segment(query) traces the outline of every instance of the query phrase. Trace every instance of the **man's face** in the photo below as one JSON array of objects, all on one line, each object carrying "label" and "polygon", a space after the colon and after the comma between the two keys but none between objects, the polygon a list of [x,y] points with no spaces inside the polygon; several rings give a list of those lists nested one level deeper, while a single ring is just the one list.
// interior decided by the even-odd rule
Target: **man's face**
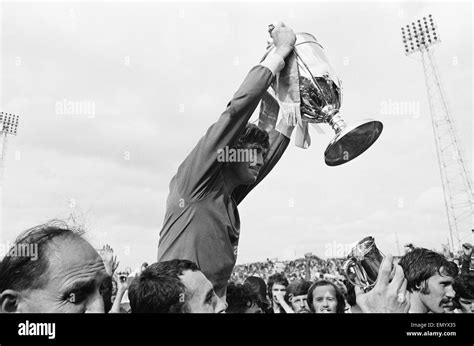
[{"label": "man's face", "polygon": [[196,271],[186,270],[180,278],[186,288],[186,293],[185,302],[186,312],[193,313],[219,313],[225,311],[226,306],[223,300],[219,299],[215,292],[212,284],[201,271]]},{"label": "man's face", "polygon": [[234,175],[239,182],[243,185],[249,185],[254,183],[257,179],[260,170],[264,162],[263,157],[262,150],[261,146],[254,144],[247,144],[243,148],[235,149],[240,156],[238,162],[231,162],[230,167]]},{"label": "man's face", "polygon": [[49,267],[46,273],[48,280],[44,287],[19,292],[18,304],[17,308],[18,312],[43,313],[84,313],[89,312],[104,313],[104,303],[102,294],[108,278],[102,259],[95,249],[86,241],[80,238],[69,237],[53,239],[46,252],[49,262]]},{"label": "man's face", "polygon": [[428,310],[437,313],[442,313],[450,309],[453,305],[453,299],[455,296],[455,292],[453,288],[454,279],[453,277],[437,274],[429,278],[426,282],[427,287],[429,293],[425,294],[420,292],[419,296],[421,301]]},{"label": "man's face", "polygon": [[459,300],[459,304],[463,313],[474,313],[474,299],[461,298],[460,296]]},{"label": "man's face", "polygon": [[315,313],[336,313],[337,309],[337,303],[336,292],[333,286],[329,285],[321,286],[316,287],[313,293],[313,305],[315,309]]},{"label": "man's face", "polygon": [[307,303],[307,295],[300,295],[296,296],[290,295],[289,299],[292,308],[295,313],[308,313],[310,312],[309,307]]},{"label": "man's face", "polygon": [[286,286],[281,284],[275,283],[272,287],[272,298],[274,303],[278,303],[277,296],[278,295],[284,296],[286,292]]}]

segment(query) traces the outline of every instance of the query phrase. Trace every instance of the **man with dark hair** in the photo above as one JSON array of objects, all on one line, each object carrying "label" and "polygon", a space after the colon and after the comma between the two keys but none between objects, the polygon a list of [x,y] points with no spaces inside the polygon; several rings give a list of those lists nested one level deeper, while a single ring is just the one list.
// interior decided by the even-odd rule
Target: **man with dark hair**
[{"label": "man with dark hair", "polygon": [[[212,282],[219,297],[225,299],[226,288],[236,261],[240,230],[240,221],[237,207],[247,195],[272,169],[279,160],[289,143],[292,128],[285,126],[270,130],[270,134],[254,125],[249,125],[248,121],[277,74],[284,66],[284,60],[293,50],[296,38],[293,31],[280,23],[270,32],[276,49],[274,53],[267,56],[263,62],[251,70],[219,119],[212,125],[180,166],[171,181],[163,227],[160,233],[158,249],[158,262],[176,259],[187,259],[197,263],[208,279]],[[278,112],[278,103],[271,111],[275,117]]]},{"label": "man with dark hair", "polygon": [[[19,236],[10,250],[0,264],[0,311],[4,312],[53,313],[64,313],[105,312],[104,303],[104,295],[110,307],[111,279],[106,272],[101,256],[82,236],[82,231],[71,228],[64,222],[54,221],[29,229]],[[36,256],[19,256],[18,249],[29,247],[35,250]]]},{"label": "man with dark hair", "polygon": [[459,312],[464,313],[474,313],[474,286],[467,278],[463,277],[457,277],[454,284],[454,289],[456,293],[454,300],[457,306]]},{"label": "man with dark hair", "polygon": [[223,312],[225,307],[216,295],[213,286],[210,282],[199,269],[195,263],[188,260],[181,260],[177,259],[153,264],[147,267],[131,284],[129,288],[129,298],[132,313],[208,313]]},{"label": "man with dark hair", "polygon": [[268,291],[268,297],[270,298],[272,311],[274,313],[286,313],[292,311],[291,307],[286,303],[285,299],[286,289],[289,283],[285,276],[281,273],[277,273],[270,276],[267,283]]},{"label": "man with dark hair", "polygon": [[307,298],[308,290],[311,285],[311,283],[302,279],[294,281],[290,283],[286,289],[285,299],[290,305],[295,313],[309,313],[309,307],[307,302]]},{"label": "man with dark hair", "polygon": [[458,274],[458,269],[457,265],[436,252],[422,248],[416,248],[407,253],[400,259],[399,264],[403,269],[407,282],[407,289],[410,293],[410,312],[424,313],[429,312],[438,313],[442,313],[453,306],[453,300],[455,296],[455,292],[453,286],[454,281]]},{"label": "man with dark hair", "polygon": [[310,310],[314,313],[345,313],[345,302],[344,297],[339,288],[335,284],[330,281],[326,280],[318,280],[312,284],[308,291],[307,299]]},{"label": "man with dark hair", "polygon": [[259,305],[262,309],[264,313],[269,313],[270,307],[269,301],[267,295],[267,286],[265,282],[262,278],[255,276],[250,276],[245,279],[244,284],[245,285],[249,287],[257,296],[259,300]]},{"label": "man with dark hair", "polygon": [[247,285],[243,285],[230,282],[227,288],[227,294],[226,296],[228,305],[226,313],[263,313],[263,309],[260,305],[260,301],[258,295]]}]

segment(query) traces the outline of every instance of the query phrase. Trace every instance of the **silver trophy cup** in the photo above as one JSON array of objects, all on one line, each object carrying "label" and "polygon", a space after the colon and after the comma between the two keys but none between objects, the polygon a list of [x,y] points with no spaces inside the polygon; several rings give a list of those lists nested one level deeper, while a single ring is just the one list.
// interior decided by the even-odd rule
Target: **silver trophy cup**
[{"label": "silver trophy cup", "polygon": [[[347,162],[362,154],[374,143],[382,132],[383,126],[381,122],[368,119],[348,126],[339,114],[342,100],[342,85],[324,53],[323,48],[311,34],[305,33],[296,33],[297,38],[294,51],[297,63],[299,76],[300,108],[302,120],[311,123],[328,123],[335,132],[335,136],[325,151],[325,163],[330,166],[336,166]],[[275,46],[270,46],[267,54],[273,50]]]},{"label": "silver trophy cup", "polygon": [[356,245],[350,252],[347,259],[343,265],[343,270],[346,277],[353,285],[361,287],[364,292],[366,292],[373,288],[377,279],[380,266],[384,257],[375,244],[374,238],[369,236],[359,241]]}]

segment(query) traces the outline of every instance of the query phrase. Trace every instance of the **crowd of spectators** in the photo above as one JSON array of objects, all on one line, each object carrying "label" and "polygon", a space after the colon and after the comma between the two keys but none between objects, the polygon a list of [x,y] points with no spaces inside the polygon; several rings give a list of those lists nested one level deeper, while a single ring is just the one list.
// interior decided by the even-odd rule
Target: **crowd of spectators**
[{"label": "crowd of spectators", "polygon": [[[170,313],[219,312],[236,313],[368,313],[373,312],[474,313],[474,273],[472,261],[473,246],[467,243],[463,244],[462,251],[454,257],[449,253],[444,254],[411,245],[406,248],[406,253],[397,259],[387,253],[380,265],[376,282],[368,291],[348,281],[343,272],[344,259],[322,259],[309,254],[302,258],[289,261],[280,261],[268,259],[264,262],[249,263],[236,266],[227,287],[225,299],[217,295],[211,282],[193,261],[178,259],[150,264],[144,263],[133,272],[130,267],[119,271],[119,263],[111,247],[107,245],[97,251],[83,236],[83,231],[61,222],[53,222],[31,228],[20,235],[0,263],[0,312],[49,312]],[[34,246],[37,250],[26,253],[30,246]]]}]

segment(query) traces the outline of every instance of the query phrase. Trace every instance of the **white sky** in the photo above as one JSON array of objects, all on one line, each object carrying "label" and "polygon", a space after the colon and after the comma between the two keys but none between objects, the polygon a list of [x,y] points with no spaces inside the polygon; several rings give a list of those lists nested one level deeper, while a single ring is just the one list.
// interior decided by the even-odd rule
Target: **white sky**
[{"label": "white sky", "polygon": [[[472,163],[472,3],[398,3],[392,2],[270,3],[194,3],[114,2],[98,3],[38,2],[34,3],[3,3],[1,11],[1,111],[22,115],[18,136],[9,138],[2,209],[3,223],[2,242],[12,241],[22,230],[54,218],[65,218],[72,213],[86,226],[88,238],[97,248],[108,242],[115,250],[123,266],[137,267],[143,261],[154,262],[170,179],[183,159],[219,115],[248,71],[263,55],[267,39],[267,25],[281,19],[296,30],[310,32],[318,38],[343,83],[344,93],[341,115],[350,123],[368,117],[384,122],[384,131],[374,146],[360,157],[343,166],[329,167],[324,164],[323,153],[333,135],[325,124],[325,135],[311,129],[312,145],[307,151],[291,146],[277,167],[240,207],[241,233],[238,262],[242,263],[271,257],[290,258],[309,252],[325,257],[368,235],[373,235],[382,252],[397,254],[396,232],[401,246],[409,241],[420,246],[439,249],[449,236],[421,61],[404,56],[400,27],[431,13],[438,25],[442,43],[435,46],[435,55],[470,170]],[[63,100],[93,105],[95,117],[84,114],[57,114],[57,103]],[[400,114],[385,111],[384,105],[411,102],[420,112]],[[464,230],[462,240],[469,240],[470,230]]]}]

